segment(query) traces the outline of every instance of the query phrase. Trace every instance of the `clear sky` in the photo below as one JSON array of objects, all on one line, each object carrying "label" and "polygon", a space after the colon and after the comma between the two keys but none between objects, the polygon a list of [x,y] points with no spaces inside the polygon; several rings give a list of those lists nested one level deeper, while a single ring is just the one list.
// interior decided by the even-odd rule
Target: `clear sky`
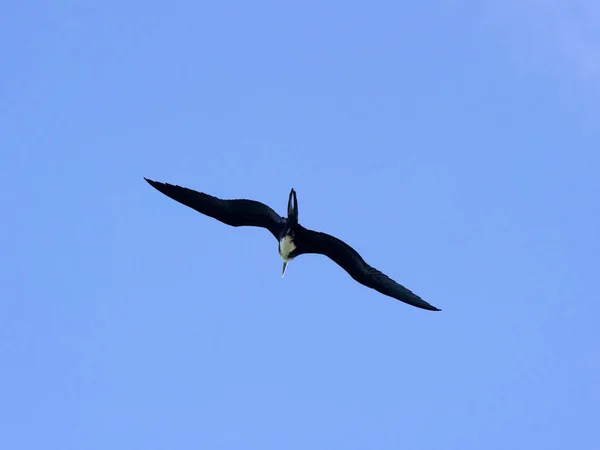
[{"label": "clear sky", "polygon": [[[7,0],[0,18],[0,207],[0,448],[9,450],[364,449],[482,450],[504,449],[597,449],[600,441],[599,231],[600,227],[600,47],[598,2],[434,1],[222,1],[23,1]],[[297,189],[301,224],[336,235],[355,247],[366,260],[443,311],[420,311],[360,285],[324,256],[308,255],[292,261],[283,281],[277,243],[266,230],[227,227],[171,200],[148,186],[143,176],[193,188],[224,198],[256,198],[284,214],[289,190]]]}]

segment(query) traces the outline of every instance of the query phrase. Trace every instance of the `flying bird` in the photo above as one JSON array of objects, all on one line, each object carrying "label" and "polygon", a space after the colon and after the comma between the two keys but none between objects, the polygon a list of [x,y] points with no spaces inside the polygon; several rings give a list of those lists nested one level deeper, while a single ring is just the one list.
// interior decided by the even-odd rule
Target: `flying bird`
[{"label": "flying bird", "polygon": [[270,207],[258,201],[245,199],[222,199],[187,188],[144,178],[151,186],[167,196],[203,214],[233,227],[246,226],[266,228],[279,242],[278,250],[283,263],[282,278],[285,274],[290,261],[302,254],[320,254],[328,257],[340,266],[356,281],[383,294],[419,308],[434,311],[441,311],[428,303],[408,289],[393,280],[383,273],[367,264],[357,251],[341,240],[328,234],[304,228],[298,221],[298,204],[295,189],[291,190],[288,201],[287,218],[281,217]]}]

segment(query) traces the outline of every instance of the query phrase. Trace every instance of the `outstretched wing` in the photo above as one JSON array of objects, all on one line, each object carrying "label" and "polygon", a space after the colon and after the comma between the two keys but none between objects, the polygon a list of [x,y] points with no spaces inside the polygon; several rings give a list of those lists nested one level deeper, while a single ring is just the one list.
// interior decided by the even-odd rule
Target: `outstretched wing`
[{"label": "outstretched wing", "polygon": [[167,196],[201,213],[234,227],[245,226],[250,226],[266,228],[278,239],[285,226],[286,220],[275,212],[272,208],[258,201],[242,199],[225,200],[181,186],[159,182],[144,178],[153,187]]},{"label": "outstretched wing", "polygon": [[306,253],[322,254],[330,258],[345,270],[356,281],[381,293],[416,307],[433,311],[439,311],[439,309],[431,305],[415,294],[365,262],[358,252],[341,240],[325,233],[302,229],[296,236],[297,246],[299,254]]}]

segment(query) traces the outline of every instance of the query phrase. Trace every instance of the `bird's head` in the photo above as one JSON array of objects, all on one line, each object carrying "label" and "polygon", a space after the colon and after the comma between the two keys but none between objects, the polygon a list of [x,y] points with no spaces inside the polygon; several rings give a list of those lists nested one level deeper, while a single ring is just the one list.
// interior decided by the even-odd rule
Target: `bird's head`
[{"label": "bird's head", "polygon": [[296,249],[296,245],[294,241],[294,232],[293,228],[288,228],[285,232],[279,243],[279,252],[280,256],[283,261],[282,279],[285,274],[286,270],[289,263],[295,256]]}]

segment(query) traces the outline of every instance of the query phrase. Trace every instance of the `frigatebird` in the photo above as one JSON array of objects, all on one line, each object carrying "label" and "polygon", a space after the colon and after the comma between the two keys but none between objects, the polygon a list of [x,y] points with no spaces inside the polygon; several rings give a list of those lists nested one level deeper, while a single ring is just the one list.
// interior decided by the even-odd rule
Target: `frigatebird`
[{"label": "frigatebird", "polygon": [[408,289],[393,280],[383,273],[367,264],[357,251],[341,240],[328,234],[304,228],[298,221],[298,204],[295,190],[291,189],[288,201],[287,218],[282,217],[267,205],[256,200],[242,199],[222,199],[184,187],[143,178],[153,187],[167,196],[201,213],[233,227],[246,226],[266,228],[279,242],[278,250],[283,263],[282,277],[284,276],[289,262],[302,254],[321,254],[328,257],[340,266],[356,281],[383,294],[419,308],[434,311],[441,311],[428,303]]}]

